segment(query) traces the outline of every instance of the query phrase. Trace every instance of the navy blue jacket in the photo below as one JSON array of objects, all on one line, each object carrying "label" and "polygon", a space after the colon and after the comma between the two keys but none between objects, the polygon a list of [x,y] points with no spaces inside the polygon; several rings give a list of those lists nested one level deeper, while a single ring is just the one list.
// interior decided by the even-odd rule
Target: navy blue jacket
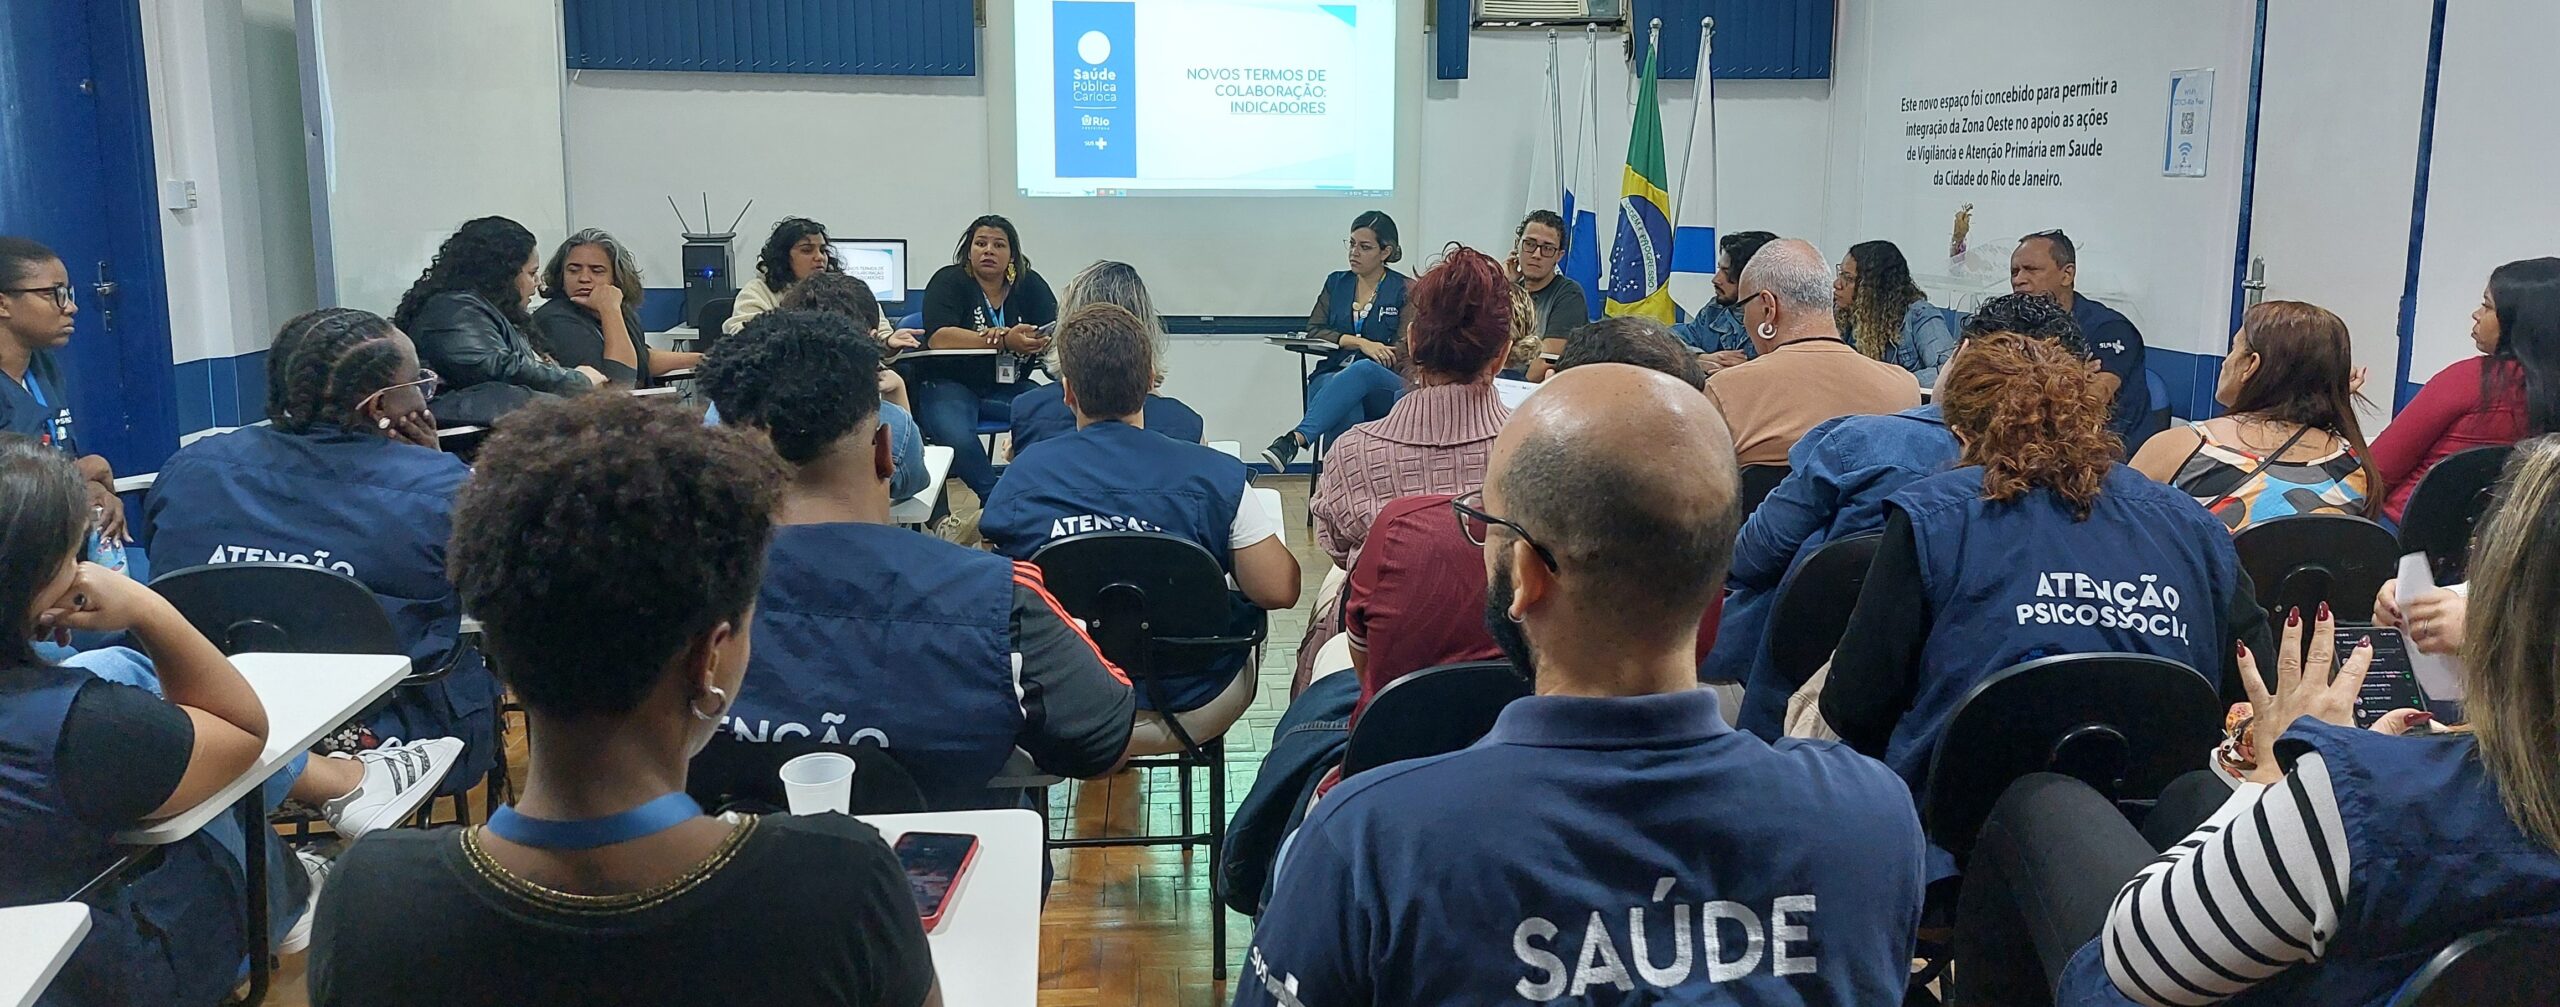
[{"label": "navy blue jacket", "polygon": [[[1310,317],[1310,326],[1388,344],[1400,344],[1408,279],[1404,274],[1389,268],[1381,279],[1367,313],[1355,319],[1351,310],[1356,297],[1358,281],[1356,274],[1348,270],[1335,271],[1328,276],[1323,286],[1322,315]],[[1365,356],[1355,350],[1342,350],[1325,357],[1314,373],[1324,373],[1337,370]]]},{"label": "navy blue jacket", "polygon": [[2074,294],[2072,314],[2092,355],[2099,361],[2104,371],[2120,381],[2109,428],[2126,440],[2128,452],[2139,445],[2132,436],[2145,420],[2150,406],[2145,364],[2146,350],[2142,334],[2122,313],[2089,297]]},{"label": "navy blue jacket", "polygon": [[0,431],[29,437],[49,444],[76,458],[80,456],[75,434],[69,400],[62,386],[56,363],[50,351],[38,351],[31,357],[25,385],[0,375]]},{"label": "navy blue jacket", "polygon": [[[1012,400],[1010,439],[1011,449],[1017,456],[1032,444],[1073,431],[1078,427],[1074,410],[1065,402],[1063,386],[1055,382],[1031,387]],[[1178,400],[1149,393],[1143,407],[1144,428],[1184,443],[1202,443],[1206,423],[1198,413]]]}]

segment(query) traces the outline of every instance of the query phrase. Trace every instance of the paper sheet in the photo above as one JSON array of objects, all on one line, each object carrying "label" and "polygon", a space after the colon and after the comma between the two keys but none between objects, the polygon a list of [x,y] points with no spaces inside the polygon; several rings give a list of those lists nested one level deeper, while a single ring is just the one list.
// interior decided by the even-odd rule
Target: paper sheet
[{"label": "paper sheet", "polygon": [[[2412,640],[2409,650],[2412,666],[2422,690],[2430,700],[2438,702],[2459,702],[2464,698],[2457,661],[2449,656],[2421,652]],[[2429,560],[2423,552],[2413,552],[2402,556],[2399,567],[2396,600],[2404,614],[2415,601],[2436,589]]]}]

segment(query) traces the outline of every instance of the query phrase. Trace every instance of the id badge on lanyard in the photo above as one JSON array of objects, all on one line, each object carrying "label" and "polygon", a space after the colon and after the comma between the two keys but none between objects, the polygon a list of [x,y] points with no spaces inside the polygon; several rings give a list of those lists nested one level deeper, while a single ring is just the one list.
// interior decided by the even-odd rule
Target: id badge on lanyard
[{"label": "id badge on lanyard", "polygon": [[[1016,358],[1000,349],[995,366],[995,383],[1009,385],[1019,380],[1019,370]],[[1004,310],[999,306],[985,302],[982,294],[982,315],[989,320],[993,328],[1005,328]]]}]

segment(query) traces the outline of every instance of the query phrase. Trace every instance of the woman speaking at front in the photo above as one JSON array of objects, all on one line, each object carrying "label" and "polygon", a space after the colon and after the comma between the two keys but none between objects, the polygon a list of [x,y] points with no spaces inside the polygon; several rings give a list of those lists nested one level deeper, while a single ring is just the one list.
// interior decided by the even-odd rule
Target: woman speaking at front
[{"label": "woman speaking at front", "polygon": [[[1325,357],[1313,371],[1306,389],[1306,405],[1313,405],[1319,392],[1340,373],[1364,357],[1382,366],[1379,373],[1393,378],[1408,277],[1387,267],[1403,258],[1395,221],[1382,211],[1370,210],[1354,219],[1347,243],[1349,268],[1329,274],[1309,318],[1308,337],[1334,343],[1341,348]],[[1394,403],[1401,381],[1378,381],[1375,394],[1362,395],[1358,415],[1324,416],[1311,411],[1296,428],[1275,438],[1262,457],[1277,471],[1284,469],[1304,447],[1339,436],[1355,423],[1381,418]]]},{"label": "woman speaking at front", "polygon": [[923,323],[929,350],[996,350],[995,355],[912,360],[906,364],[915,416],[927,441],[955,449],[952,472],[983,500],[993,489],[997,473],[976,433],[981,418],[1009,424],[1012,398],[1030,387],[1023,373],[1049,345],[1042,329],[1058,320],[1056,295],[1033,268],[1012,222],[992,213],[973,220],[962,236],[951,263],[931,277],[924,294]]}]

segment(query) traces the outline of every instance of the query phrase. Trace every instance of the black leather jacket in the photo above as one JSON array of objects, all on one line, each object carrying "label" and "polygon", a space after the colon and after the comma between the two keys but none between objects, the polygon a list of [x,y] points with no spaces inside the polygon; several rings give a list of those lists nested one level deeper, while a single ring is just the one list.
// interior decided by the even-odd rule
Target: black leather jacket
[{"label": "black leather jacket", "polygon": [[587,377],[573,369],[556,364],[537,351],[524,333],[478,294],[465,291],[448,291],[432,295],[420,309],[409,330],[424,365],[439,374],[448,390],[493,382],[516,385],[539,391],[565,395],[588,391],[592,386]]}]

